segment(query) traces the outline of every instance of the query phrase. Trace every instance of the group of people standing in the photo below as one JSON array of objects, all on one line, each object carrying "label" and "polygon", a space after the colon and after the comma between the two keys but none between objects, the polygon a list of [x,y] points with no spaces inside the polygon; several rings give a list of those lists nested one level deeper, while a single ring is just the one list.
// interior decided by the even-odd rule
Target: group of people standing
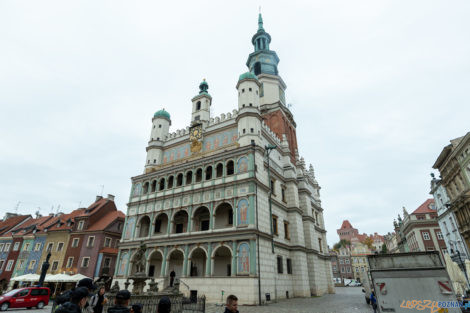
[{"label": "group of people standing", "polygon": [[[97,288],[92,279],[86,278],[79,281],[76,287],[63,293],[57,297],[56,302],[52,309],[52,313],[103,313],[104,305],[108,303],[108,299],[105,295],[105,288],[103,287]],[[129,306],[131,294],[128,290],[120,290],[115,297],[114,305],[108,308],[106,313],[142,313],[143,305],[138,303]],[[171,301],[167,296],[161,298],[158,304],[156,313],[171,313]]]}]

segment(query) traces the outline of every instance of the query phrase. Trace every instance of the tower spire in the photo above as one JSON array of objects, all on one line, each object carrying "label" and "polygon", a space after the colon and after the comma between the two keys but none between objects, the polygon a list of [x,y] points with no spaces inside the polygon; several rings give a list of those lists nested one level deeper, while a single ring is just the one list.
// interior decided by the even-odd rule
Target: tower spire
[{"label": "tower spire", "polygon": [[258,31],[264,31],[263,25],[263,21],[261,11],[261,6],[260,9],[258,20]]}]

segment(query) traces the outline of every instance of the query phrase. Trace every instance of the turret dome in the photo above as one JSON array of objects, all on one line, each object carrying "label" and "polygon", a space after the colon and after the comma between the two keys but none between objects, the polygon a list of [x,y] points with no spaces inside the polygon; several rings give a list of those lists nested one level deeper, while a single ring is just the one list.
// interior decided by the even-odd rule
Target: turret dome
[{"label": "turret dome", "polygon": [[158,111],[154,114],[154,118],[165,118],[169,120],[170,120],[170,114],[166,111],[163,109]]},{"label": "turret dome", "polygon": [[258,80],[257,76],[255,75],[251,72],[247,72],[242,74],[239,76],[239,81],[242,80],[247,79],[251,79]]}]

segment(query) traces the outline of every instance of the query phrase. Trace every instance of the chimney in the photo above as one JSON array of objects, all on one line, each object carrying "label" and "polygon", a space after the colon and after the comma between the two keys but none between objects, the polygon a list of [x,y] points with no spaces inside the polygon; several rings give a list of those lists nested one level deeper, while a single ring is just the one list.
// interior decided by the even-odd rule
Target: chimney
[{"label": "chimney", "polygon": [[97,195],[96,198],[95,202],[96,202],[102,199],[104,197],[100,196]]},{"label": "chimney", "polygon": [[14,213],[7,212],[5,215],[4,220],[6,220],[12,217],[18,216],[18,214]]},{"label": "chimney", "polygon": [[110,194],[108,194],[107,197],[108,200],[113,201],[114,201],[115,197],[114,195]]}]

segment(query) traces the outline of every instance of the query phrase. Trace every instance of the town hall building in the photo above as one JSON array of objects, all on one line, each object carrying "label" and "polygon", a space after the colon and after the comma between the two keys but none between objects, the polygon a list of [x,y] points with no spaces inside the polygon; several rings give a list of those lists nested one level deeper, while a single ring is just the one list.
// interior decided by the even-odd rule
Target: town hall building
[{"label": "town hall building", "polygon": [[198,94],[192,98],[191,124],[185,129],[170,132],[171,118],[169,111],[161,110],[154,114],[145,163],[144,173],[132,178],[132,186],[114,279],[123,288],[127,278],[132,284],[132,277],[136,272],[136,253],[143,242],[146,247],[146,274],[160,284],[158,288],[164,287],[172,270],[180,281],[180,290],[187,295],[205,295],[209,302],[220,302],[222,294],[236,294],[241,304],[258,304],[286,297],[307,297],[334,292],[331,267],[320,195],[320,187],[315,177],[312,165],[307,166],[298,151],[295,119],[286,104],[285,95],[286,86],[278,71],[279,59],[275,51],[270,50],[271,37],[264,29],[260,13],[257,32],[252,39],[254,50],[248,57],[247,64],[249,71],[240,75],[236,85],[238,105],[232,112],[215,117],[211,116],[212,98],[206,80],[200,84]]}]

